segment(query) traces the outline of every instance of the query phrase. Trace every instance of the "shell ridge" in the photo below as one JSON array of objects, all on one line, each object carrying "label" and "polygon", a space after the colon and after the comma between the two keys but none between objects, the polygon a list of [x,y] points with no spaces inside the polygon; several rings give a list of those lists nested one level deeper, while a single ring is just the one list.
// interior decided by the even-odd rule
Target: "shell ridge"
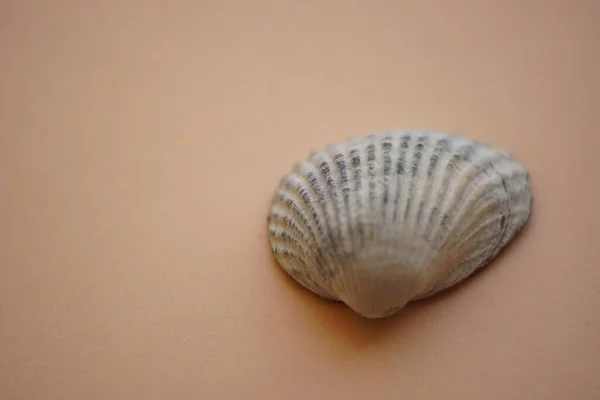
[{"label": "shell ridge", "polygon": [[[338,186],[342,200],[342,205],[339,212],[340,228],[343,232],[347,232],[350,226],[352,226],[352,215],[350,211],[349,200],[349,194],[350,190],[348,175],[348,167],[346,161],[345,146],[340,146],[339,151],[334,156],[335,167],[334,170],[337,174],[339,178],[338,182]],[[349,254],[353,254],[353,239],[344,233],[343,237],[345,253]]]},{"label": "shell ridge", "polygon": [[331,164],[328,154],[325,152],[319,152],[314,157],[314,161],[310,177],[312,180],[311,185],[314,191],[318,193],[320,203],[327,225],[328,235],[333,252],[336,258],[340,255],[338,246],[339,240],[339,221],[337,189],[334,181],[332,177]]},{"label": "shell ridge", "polygon": [[[448,273],[447,277],[441,280],[435,292],[442,290],[462,280],[461,276],[468,276],[475,270],[488,264],[489,260],[495,256],[502,239],[502,235],[495,234],[499,236],[494,246],[484,246],[487,253],[487,257],[482,257],[477,263],[477,265],[471,266],[462,262],[465,260],[456,260],[455,265]],[[464,235],[473,224],[479,222],[478,217],[473,217],[468,229],[464,229],[460,232],[451,232],[450,237],[462,238],[461,242],[456,243],[456,240],[449,242],[447,248],[453,248],[456,254],[462,254],[466,251],[464,247],[478,233],[467,233],[466,238]],[[504,188],[505,185],[502,179],[500,182],[489,186],[482,186],[480,195],[471,199],[470,204],[466,204],[456,218],[456,220],[460,220],[464,217],[466,213],[474,209],[477,203],[488,193],[494,188],[499,185]],[[501,153],[492,154],[491,161],[484,158],[483,160],[485,167],[479,169],[483,172],[488,170],[488,166],[506,159],[505,155]],[[511,210],[506,204],[509,195],[505,188],[503,189],[503,195],[505,202],[504,210]],[[501,228],[503,225],[506,232],[506,223],[507,219],[505,213],[499,219]],[[469,266],[469,270],[461,271],[466,265]],[[458,273],[460,280],[453,280]],[[488,203],[492,203],[497,199],[492,198]],[[486,210],[479,211],[478,215],[483,214]],[[482,207],[487,207],[487,204]]]},{"label": "shell ridge", "polygon": [[452,227],[452,222],[454,209],[453,208],[455,204],[461,197],[460,186],[457,187],[456,181],[458,176],[458,171],[453,168],[445,167],[442,182],[447,183],[445,190],[443,192],[444,195],[440,205],[440,221],[434,228],[431,234],[431,237],[435,244],[434,246],[439,249],[443,244],[448,234]]},{"label": "shell ridge", "polygon": [[412,210],[413,205],[415,186],[416,183],[414,178],[416,174],[418,167],[418,163],[421,155],[417,148],[420,143],[411,143],[414,145],[409,148],[409,163],[407,171],[407,193],[405,197],[406,200],[403,207],[404,213],[403,212],[402,222],[405,227],[409,219],[409,215]]},{"label": "shell ridge", "polygon": [[415,284],[420,278],[424,270],[424,266],[434,250],[424,238],[423,231],[424,214],[428,205],[432,181],[428,177],[428,173],[430,161],[430,155],[434,148],[431,142],[433,138],[430,133],[424,133],[418,138],[415,148],[414,159],[418,167],[413,167],[413,172],[411,178],[411,185],[413,189],[412,196],[414,196],[413,209],[409,216],[406,228],[407,232],[411,232],[413,244],[413,254],[411,263],[414,267],[419,269],[419,273],[415,279]]},{"label": "shell ridge", "polygon": [[302,204],[302,200],[294,195],[295,192],[293,187],[289,187],[290,183],[286,181],[278,191],[278,195],[286,204],[288,209],[299,218],[302,223],[308,230],[317,253],[317,257],[315,266],[320,278],[319,280],[322,285],[329,275],[327,270],[325,267],[325,261],[326,257],[322,249],[316,236],[315,227],[312,226],[312,219],[300,208],[299,204]]},{"label": "shell ridge", "polygon": [[[473,245],[473,241],[487,231],[494,225],[501,225],[503,216],[495,216],[487,220],[486,220],[474,228],[475,222],[470,223],[468,227],[464,228],[460,233],[464,233],[464,236],[460,235],[459,239],[449,242],[448,247],[453,249],[453,252],[460,257],[467,253]],[[485,246],[477,246],[480,248],[488,252],[493,249],[495,245],[491,245],[487,241]],[[460,263],[463,259],[461,258],[456,261]],[[498,231],[493,233],[497,235]],[[459,236],[458,234],[454,236]]]},{"label": "shell ridge", "polygon": [[[310,211],[311,221],[315,224],[320,235],[320,243],[324,245],[320,246],[325,249],[324,256],[320,269],[326,270],[325,277],[321,283],[329,292],[331,289],[330,285],[325,282],[330,277],[335,276],[335,271],[331,269],[336,264],[335,245],[335,240],[332,234],[331,223],[331,219],[330,201],[327,201],[326,195],[321,180],[321,175],[314,161],[320,152],[313,152],[309,162],[302,162],[298,164],[298,173],[302,180],[302,189],[298,191],[301,195],[306,192],[302,197]],[[325,221],[324,225],[321,221]]]},{"label": "shell ridge", "polygon": [[[332,231],[330,236],[332,241],[332,256],[333,258],[331,267],[337,271],[342,270],[343,266],[348,260],[347,254],[351,254],[346,249],[346,239],[343,234],[344,228],[342,213],[344,209],[344,195],[342,190],[340,190],[341,179],[339,179],[336,164],[330,151],[318,153],[316,159],[320,168],[320,175],[326,186],[328,195],[331,200],[332,225],[331,227]],[[339,281],[340,275],[333,271],[333,281],[339,285]]]},{"label": "shell ridge", "polygon": [[[290,206],[294,205],[294,207],[302,217],[303,222],[305,223],[316,231],[314,237],[315,243],[319,243],[321,241],[317,238],[317,234],[321,237],[324,235],[323,228],[316,218],[315,201],[312,197],[306,184],[301,176],[295,174],[291,174],[288,181],[284,183],[282,190],[284,196],[288,197]],[[307,211],[306,213],[303,213],[299,207],[299,205],[304,205]]]},{"label": "shell ridge", "polygon": [[[502,188],[502,203],[506,206],[506,201],[508,197],[504,181],[499,177],[499,181],[494,182],[492,177],[487,174],[490,165],[486,161],[484,167],[478,166],[477,162],[473,164],[478,171],[479,172],[472,176],[472,182],[476,182],[478,179],[483,181],[479,181],[479,187],[471,190],[465,200],[460,202],[461,206],[457,212],[455,218],[456,222],[463,219],[470,213],[475,213],[477,204],[484,199],[486,195],[493,194],[495,189]],[[477,220],[476,217],[470,217],[470,219],[474,224]],[[490,202],[498,201],[497,200],[500,196],[491,199]],[[502,155],[498,160],[504,158]],[[477,215],[482,214],[481,210]],[[504,208],[508,210],[507,206]]]},{"label": "shell ridge", "polygon": [[[329,244],[328,253],[331,258],[335,240],[332,234],[332,217],[331,202],[328,198],[324,189],[324,184],[321,180],[321,175],[318,166],[313,162],[318,153],[313,155],[311,162],[304,162],[299,164],[299,169],[303,182],[303,189],[310,191],[308,197],[307,204],[311,209],[312,217],[317,225],[320,229],[320,233],[328,240]],[[323,224],[318,220],[322,220],[326,223]]]},{"label": "shell ridge", "polygon": [[353,146],[349,152],[349,156],[351,164],[352,182],[352,189],[349,194],[351,207],[351,214],[356,217],[354,223],[352,234],[353,238],[353,247],[355,255],[359,256],[362,251],[362,238],[364,226],[364,215],[361,195],[362,189],[362,183],[361,156],[357,147]]},{"label": "shell ridge", "polygon": [[274,225],[280,224],[285,227],[290,229],[299,234],[303,240],[310,240],[312,243],[312,240],[309,233],[302,228],[300,226],[293,218],[286,214],[284,210],[278,210],[278,207],[282,207],[280,203],[277,203],[273,205],[272,211],[270,217],[269,226]]},{"label": "shell ridge", "polygon": [[387,216],[389,207],[390,185],[390,177],[392,173],[392,162],[393,140],[394,138],[390,133],[383,138],[381,142],[382,161],[383,165],[382,167],[383,179],[383,188],[381,217],[383,229],[381,233],[385,236],[388,224],[388,220]]},{"label": "shell ridge", "polygon": [[278,191],[277,195],[278,199],[275,205],[281,205],[287,210],[293,213],[295,217],[299,218],[302,226],[306,227],[309,237],[306,239],[310,239],[315,245],[318,242],[315,233],[310,224],[308,216],[297,206],[302,201],[294,195],[295,194],[285,187],[281,187]]},{"label": "shell ridge", "polygon": [[363,289],[358,283],[360,279],[359,275],[365,272],[361,269],[372,266],[365,265],[370,259],[371,252],[370,241],[372,233],[372,215],[370,197],[370,177],[369,179],[370,150],[373,140],[373,136],[368,136],[350,152],[355,152],[352,161],[354,169],[355,183],[355,190],[353,194],[356,199],[356,203],[358,214],[356,229],[358,244],[358,248],[355,267],[352,271],[353,273],[352,286],[348,288],[349,292],[347,294],[354,295],[354,297],[362,297],[360,294]]},{"label": "shell ridge", "polygon": [[504,177],[505,173],[508,176],[504,178],[506,183],[507,188],[509,209],[511,210],[511,217],[507,219],[507,228],[506,232],[501,239],[500,245],[496,252],[501,250],[522,228],[529,218],[532,201],[532,197],[529,180],[529,175],[522,165],[512,164],[517,167],[517,171],[507,172],[500,171],[500,167],[509,168],[508,166],[501,165],[496,167],[497,172]]},{"label": "shell ridge", "polygon": [[[352,194],[352,184],[351,177],[354,174],[352,166],[352,162],[349,158],[349,150],[348,145],[342,145],[339,150],[341,155],[338,159],[337,166],[338,173],[340,174],[340,184],[342,188],[344,203],[344,207],[345,223],[348,228],[345,240],[346,245],[349,249],[348,254],[352,256],[346,261],[349,263],[354,263],[358,249],[357,246],[357,240],[355,234],[356,230],[352,229],[357,223],[356,214],[353,212],[354,208],[354,200]],[[338,274],[335,280],[342,291],[347,292],[352,288],[348,287],[351,282]]]},{"label": "shell ridge", "polygon": [[[357,143],[354,139],[339,147],[342,155],[338,164],[338,171],[340,174],[345,207],[345,213],[349,230],[347,241],[350,247],[350,252],[353,256],[349,262],[350,264],[354,264],[359,253],[358,239],[357,234],[360,221],[358,202],[356,195],[356,188],[360,187],[360,183],[357,179],[357,174],[356,167],[360,165],[360,160],[357,156],[355,148]],[[340,290],[347,292],[356,290],[352,286],[353,280],[347,279],[339,274],[335,278]],[[343,165],[343,169],[339,167]]]},{"label": "shell ridge", "polygon": [[421,134],[417,139],[416,143],[413,149],[411,164],[411,168],[409,190],[409,197],[411,201],[412,208],[405,210],[406,216],[406,228],[411,232],[415,232],[416,226],[419,216],[419,212],[422,206],[422,194],[426,181],[421,179],[421,174],[422,170],[421,166],[427,146],[427,138],[425,135]]},{"label": "shell ridge", "polygon": [[[438,149],[435,142],[433,143],[429,143],[424,153],[424,167],[426,167],[423,171],[421,176],[425,183],[422,191],[419,196],[421,200],[420,200],[418,212],[416,218],[416,222],[415,231],[418,236],[424,238],[426,237],[426,233],[429,223],[431,213],[434,206],[435,190],[432,190],[435,183],[434,177],[436,172],[436,166],[439,158]],[[436,138],[434,136],[430,136],[430,141]]]},{"label": "shell ridge", "polygon": [[[291,246],[296,250],[299,250],[301,254],[305,256],[309,256],[311,259],[315,258],[313,250],[309,247],[301,244],[303,236],[297,236],[290,232],[289,225],[275,222],[269,225],[269,234],[278,241],[274,244],[280,245]],[[292,231],[296,232],[295,230]]]},{"label": "shell ridge", "polygon": [[436,152],[435,147],[430,147],[428,154],[428,158],[429,160],[426,173],[427,179],[423,194],[421,195],[422,199],[422,207],[420,208],[417,220],[417,226],[416,231],[419,236],[425,239],[427,235],[430,224],[431,217],[435,203],[436,194],[434,185],[435,185],[434,177],[436,172],[435,167],[438,158]]},{"label": "shell ridge", "polygon": [[[489,185],[485,183],[493,179],[488,173],[489,169],[489,161],[485,158],[481,161],[483,165],[479,162],[473,161],[470,168],[464,171],[464,172],[469,174],[469,179],[470,185],[465,186],[465,190],[469,189],[471,190],[463,194],[465,195],[456,205],[460,207],[455,215],[455,219],[459,220],[465,216],[473,205],[479,200],[479,197],[483,196],[491,189],[504,184],[502,180],[496,183]],[[500,155],[494,155],[498,157],[492,157],[492,160],[499,161],[504,159],[504,156]],[[507,192],[504,190],[505,198]],[[473,186],[480,185],[478,188]],[[475,191],[479,188],[479,192]]]},{"label": "shell ridge", "polygon": [[372,181],[371,195],[372,213],[372,229],[373,233],[371,241],[371,246],[378,255],[386,248],[380,245],[384,239],[384,234],[385,218],[384,220],[385,205],[383,201],[384,193],[387,188],[387,183],[384,171],[384,164],[383,137],[374,142],[373,158]]},{"label": "shell ridge", "polygon": [[[447,165],[451,155],[450,149],[451,143],[448,136],[444,136],[438,141],[437,146],[439,146],[440,151],[435,170],[435,179],[438,184],[437,196],[434,204],[438,205],[432,208],[430,217],[430,221],[427,232],[425,235],[426,240],[431,241],[438,233],[438,229],[443,226],[442,221],[444,221],[444,215],[446,215],[445,219],[447,220],[447,216],[445,207],[445,203],[449,197],[448,192],[450,188],[450,180],[453,175],[447,173]],[[438,243],[435,243],[435,248],[439,247]]]},{"label": "shell ridge", "polygon": [[[498,221],[491,221],[488,226],[482,227],[480,228],[478,233],[471,236],[471,240],[468,242],[465,241],[465,246],[470,243],[470,248],[473,249],[472,253],[456,262],[456,266],[449,271],[447,275],[443,278],[437,286],[435,290],[440,291],[454,285],[485,265],[487,265],[488,255],[491,248],[487,241],[491,235],[482,237],[474,242],[471,242],[472,239],[477,237],[483,231],[489,229],[489,225],[493,225]],[[460,254],[465,254],[464,248]]]},{"label": "shell ridge", "polygon": [[[439,227],[436,229],[433,237],[437,237],[434,243],[434,248],[437,254],[434,260],[443,255],[444,249],[448,247],[448,238],[452,237],[457,228],[456,226],[457,216],[456,208],[470,192],[469,188],[473,181],[463,178],[470,171],[460,168],[466,161],[464,156],[461,156],[461,151],[464,155],[466,146],[460,138],[456,139],[460,145],[457,150],[453,151],[452,156],[448,158],[444,169],[447,176],[447,181],[455,183],[454,191],[451,196],[447,196],[445,203],[446,208],[443,213],[443,217]],[[444,274],[443,270],[437,272],[435,267],[432,272],[427,272],[427,279],[422,279],[426,271],[422,271],[419,275],[419,279],[426,281],[437,280],[440,276]],[[438,264],[436,265],[452,265],[448,263]]]},{"label": "shell ridge", "polygon": [[[367,146],[361,146],[359,149],[359,153],[361,161],[361,168],[359,176],[361,183],[361,190],[356,193],[360,199],[362,220],[360,232],[360,247],[361,255],[363,259],[368,256],[368,252],[370,251],[369,240],[371,233],[372,220],[371,219],[371,208],[369,188],[369,171],[368,150]],[[373,140],[370,137],[366,140]]]},{"label": "shell ridge", "polygon": [[[396,172],[397,164],[400,152],[400,143],[402,136],[392,131],[382,143],[384,180],[384,191],[382,213],[381,237],[384,243],[391,243],[396,234],[401,228],[394,218],[394,214],[398,211],[396,205],[402,189],[400,182],[400,178]],[[384,245],[384,252],[386,257],[393,257],[394,252],[403,251],[396,246]]]},{"label": "shell ridge", "polygon": [[413,278],[406,289],[407,296],[410,297],[421,278],[426,271],[422,266],[422,255],[427,247],[418,235],[408,235],[408,232],[414,232],[419,210],[422,206],[420,196],[423,189],[420,180],[422,170],[421,165],[422,159],[428,143],[428,136],[424,133],[413,133],[409,138],[413,137],[407,148],[406,159],[408,162],[405,170],[406,176],[406,190],[402,207],[404,211],[402,219],[399,239],[403,239],[408,247],[408,249],[405,248],[406,254],[404,257],[403,267],[414,270]]},{"label": "shell ridge", "polygon": [[290,245],[294,247],[301,252],[308,254],[308,252],[303,250],[307,248],[301,245],[297,237],[287,231],[285,226],[273,223],[269,225],[269,234],[279,242],[274,244],[280,244]]},{"label": "shell ridge", "polygon": [[[481,170],[471,165],[465,168],[458,167],[455,163],[462,165],[467,162],[460,156],[456,157],[456,152],[450,159],[448,164],[449,168],[448,172],[454,175],[449,179],[455,181],[454,190],[445,203],[446,208],[444,214],[449,219],[446,221],[448,229],[440,239],[443,244],[455,229],[456,224],[464,214],[467,207],[474,200],[468,201],[472,197],[473,191],[477,190],[477,185],[481,180]],[[444,225],[444,220],[441,224]]]},{"label": "shell ridge", "polygon": [[331,265],[335,261],[334,246],[334,240],[331,234],[331,217],[322,187],[322,184],[319,179],[320,175],[312,162],[303,162],[298,164],[298,173],[302,181],[301,188],[298,192],[309,210],[311,218],[310,219],[316,226],[320,239],[318,243],[322,243],[325,250],[324,259],[325,263],[321,267],[327,270],[326,276],[332,276]]},{"label": "shell ridge", "polygon": [[377,168],[376,164],[378,160],[376,152],[377,152],[376,140],[372,140],[374,141],[367,146],[367,169],[368,183],[369,191],[368,189],[369,219],[369,238],[372,243],[375,238],[375,227],[377,222],[375,206],[376,208],[377,192]]},{"label": "shell ridge", "polygon": [[405,163],[406,155],[409,144],[411,137],[408,135],[403,135],[399,137],[400,144],[399,151],[396,163],[396,184],[397,188],[394,203],[394,211],[392,219],[395,224],[398,220],[398,211],[400,208],[400,204],[406,200],[403,199],[407,196],[402,196],[404,191],[406,187],[405,167]]},{"label": "shell ridge", "polygon": [[[469,232],[473,224],[480,222],[477,215],[468,217],[468,221],[466,225],[457,223],[465,218],[470,211],[474,212],[474,209],[477,203],[485,199],[485,190],[478,193],[473,193],[465,199],[463,206],[459,211],[454,213],[451,225],[440,240],[443,244],[439,251],[439,257],[448,259],[447,265],[449,269],[448,271],[440,271],[440,274],[448,276],[452,274],[455,269],[458,268],[462,260],[461,258],[464,251],[464,246],[470,244],[473,232]],[[444,279],[440,277],[440,282],[443,286]],[[448,257],[449,252],[454,256]],[[488,250],[490,246],[485,246]],[[471,192],[477,190],[473,189]]]},{"label": "shell ridge", "polygon": [[494,246],[492,248],[488,257],[486,261],[491,260],[501,249],[503,238],[507,231],[509,221],[511,217],[510,196],[506,181],[504,177],[495,169],[492,163],[489,164],[491,170],[496,174],[501,181],[505,194],[504,204],[505,206],[506,214],[502,216],[501,222],[501,231]]}]

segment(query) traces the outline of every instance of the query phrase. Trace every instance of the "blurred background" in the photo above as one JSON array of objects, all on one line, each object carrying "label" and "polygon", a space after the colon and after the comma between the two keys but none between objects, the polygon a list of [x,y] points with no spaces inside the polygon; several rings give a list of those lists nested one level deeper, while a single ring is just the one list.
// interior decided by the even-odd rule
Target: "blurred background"
[{"label": "blurred background", "polygon": [[[597,171],[600,88],[600,3],[592,0],[420,1],[144,1],[2,0],[0,12],[0,398],[8,400],[51,399],[364,399],[558,399],[596,400],[600,398],[600,291],[600,242],[597,235],[600,182]],[[528,228],[490,267],[456,289],[431,300],[415,303],[391,318],[367,322],[339,304],[318,299],[283,274],[271,256],[266,234],[266,212],[278,179],[300,159],[331,142],[391,129],[428,129],[454,131],[511,151],[531,171],[535,207]]]}]

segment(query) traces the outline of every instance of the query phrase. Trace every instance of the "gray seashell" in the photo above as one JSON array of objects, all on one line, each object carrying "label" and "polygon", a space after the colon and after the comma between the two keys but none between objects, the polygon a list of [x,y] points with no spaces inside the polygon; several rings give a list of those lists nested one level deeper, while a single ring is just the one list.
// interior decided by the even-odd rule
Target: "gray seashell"
[{"label": "gray seashell", "polygon": [[341,301],[365,318],[381,318],[395,313],[411,301],[429,297],[460,282],[491,261],[513,238],[528,220],[532,201],[528,172],[509,153],[460,136],[441,133],[399,133],[394,132],[328,146],[324,151],[314,152],[281,180],[269,210],[268,231],[272,252],[284,270],[303,286],[326,299]]}]

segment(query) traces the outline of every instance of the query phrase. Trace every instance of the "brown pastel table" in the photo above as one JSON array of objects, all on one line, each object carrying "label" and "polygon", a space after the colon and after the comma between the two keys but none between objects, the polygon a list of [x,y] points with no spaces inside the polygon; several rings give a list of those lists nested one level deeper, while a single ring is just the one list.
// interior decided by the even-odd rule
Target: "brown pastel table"
[{"label": "brown pastel table", "polygon": [[[122,1],[1,1],[0,7],[0,398],[5,400],[368,399],[600,400],[600,216],[599,139],[600,113],[600,2],[591,0],[423,1]],[[489,268],[443,296],[413,304],[392,318],[372,321],[362,319],[342,305],[318,299],[286,276],[272,259],[266,237],[266,211],[277,180],[299,159],[331,142],[392,129],[427,129],[459,132],[509,150],[531,171],[535,201],[528,229]]]}]

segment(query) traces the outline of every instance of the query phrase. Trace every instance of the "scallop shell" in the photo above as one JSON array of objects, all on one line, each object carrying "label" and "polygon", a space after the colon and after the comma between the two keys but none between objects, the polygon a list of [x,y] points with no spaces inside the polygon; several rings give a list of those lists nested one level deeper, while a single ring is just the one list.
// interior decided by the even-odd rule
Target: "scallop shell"
[{"label": "scallop shell", "polygon": [[386,317],[402,309],[408,302],[431,296],[460,282],[491,261],[513,238],[528,220],[532,201],[528,172],[509,153],[458,135],[432,132],[392,132],[330,145],[323,151],[314,152],[281,180],[269,210],[268,231],[272,251],[282,268],[304,287],[326,299],[341,301],[365,318]]}]

